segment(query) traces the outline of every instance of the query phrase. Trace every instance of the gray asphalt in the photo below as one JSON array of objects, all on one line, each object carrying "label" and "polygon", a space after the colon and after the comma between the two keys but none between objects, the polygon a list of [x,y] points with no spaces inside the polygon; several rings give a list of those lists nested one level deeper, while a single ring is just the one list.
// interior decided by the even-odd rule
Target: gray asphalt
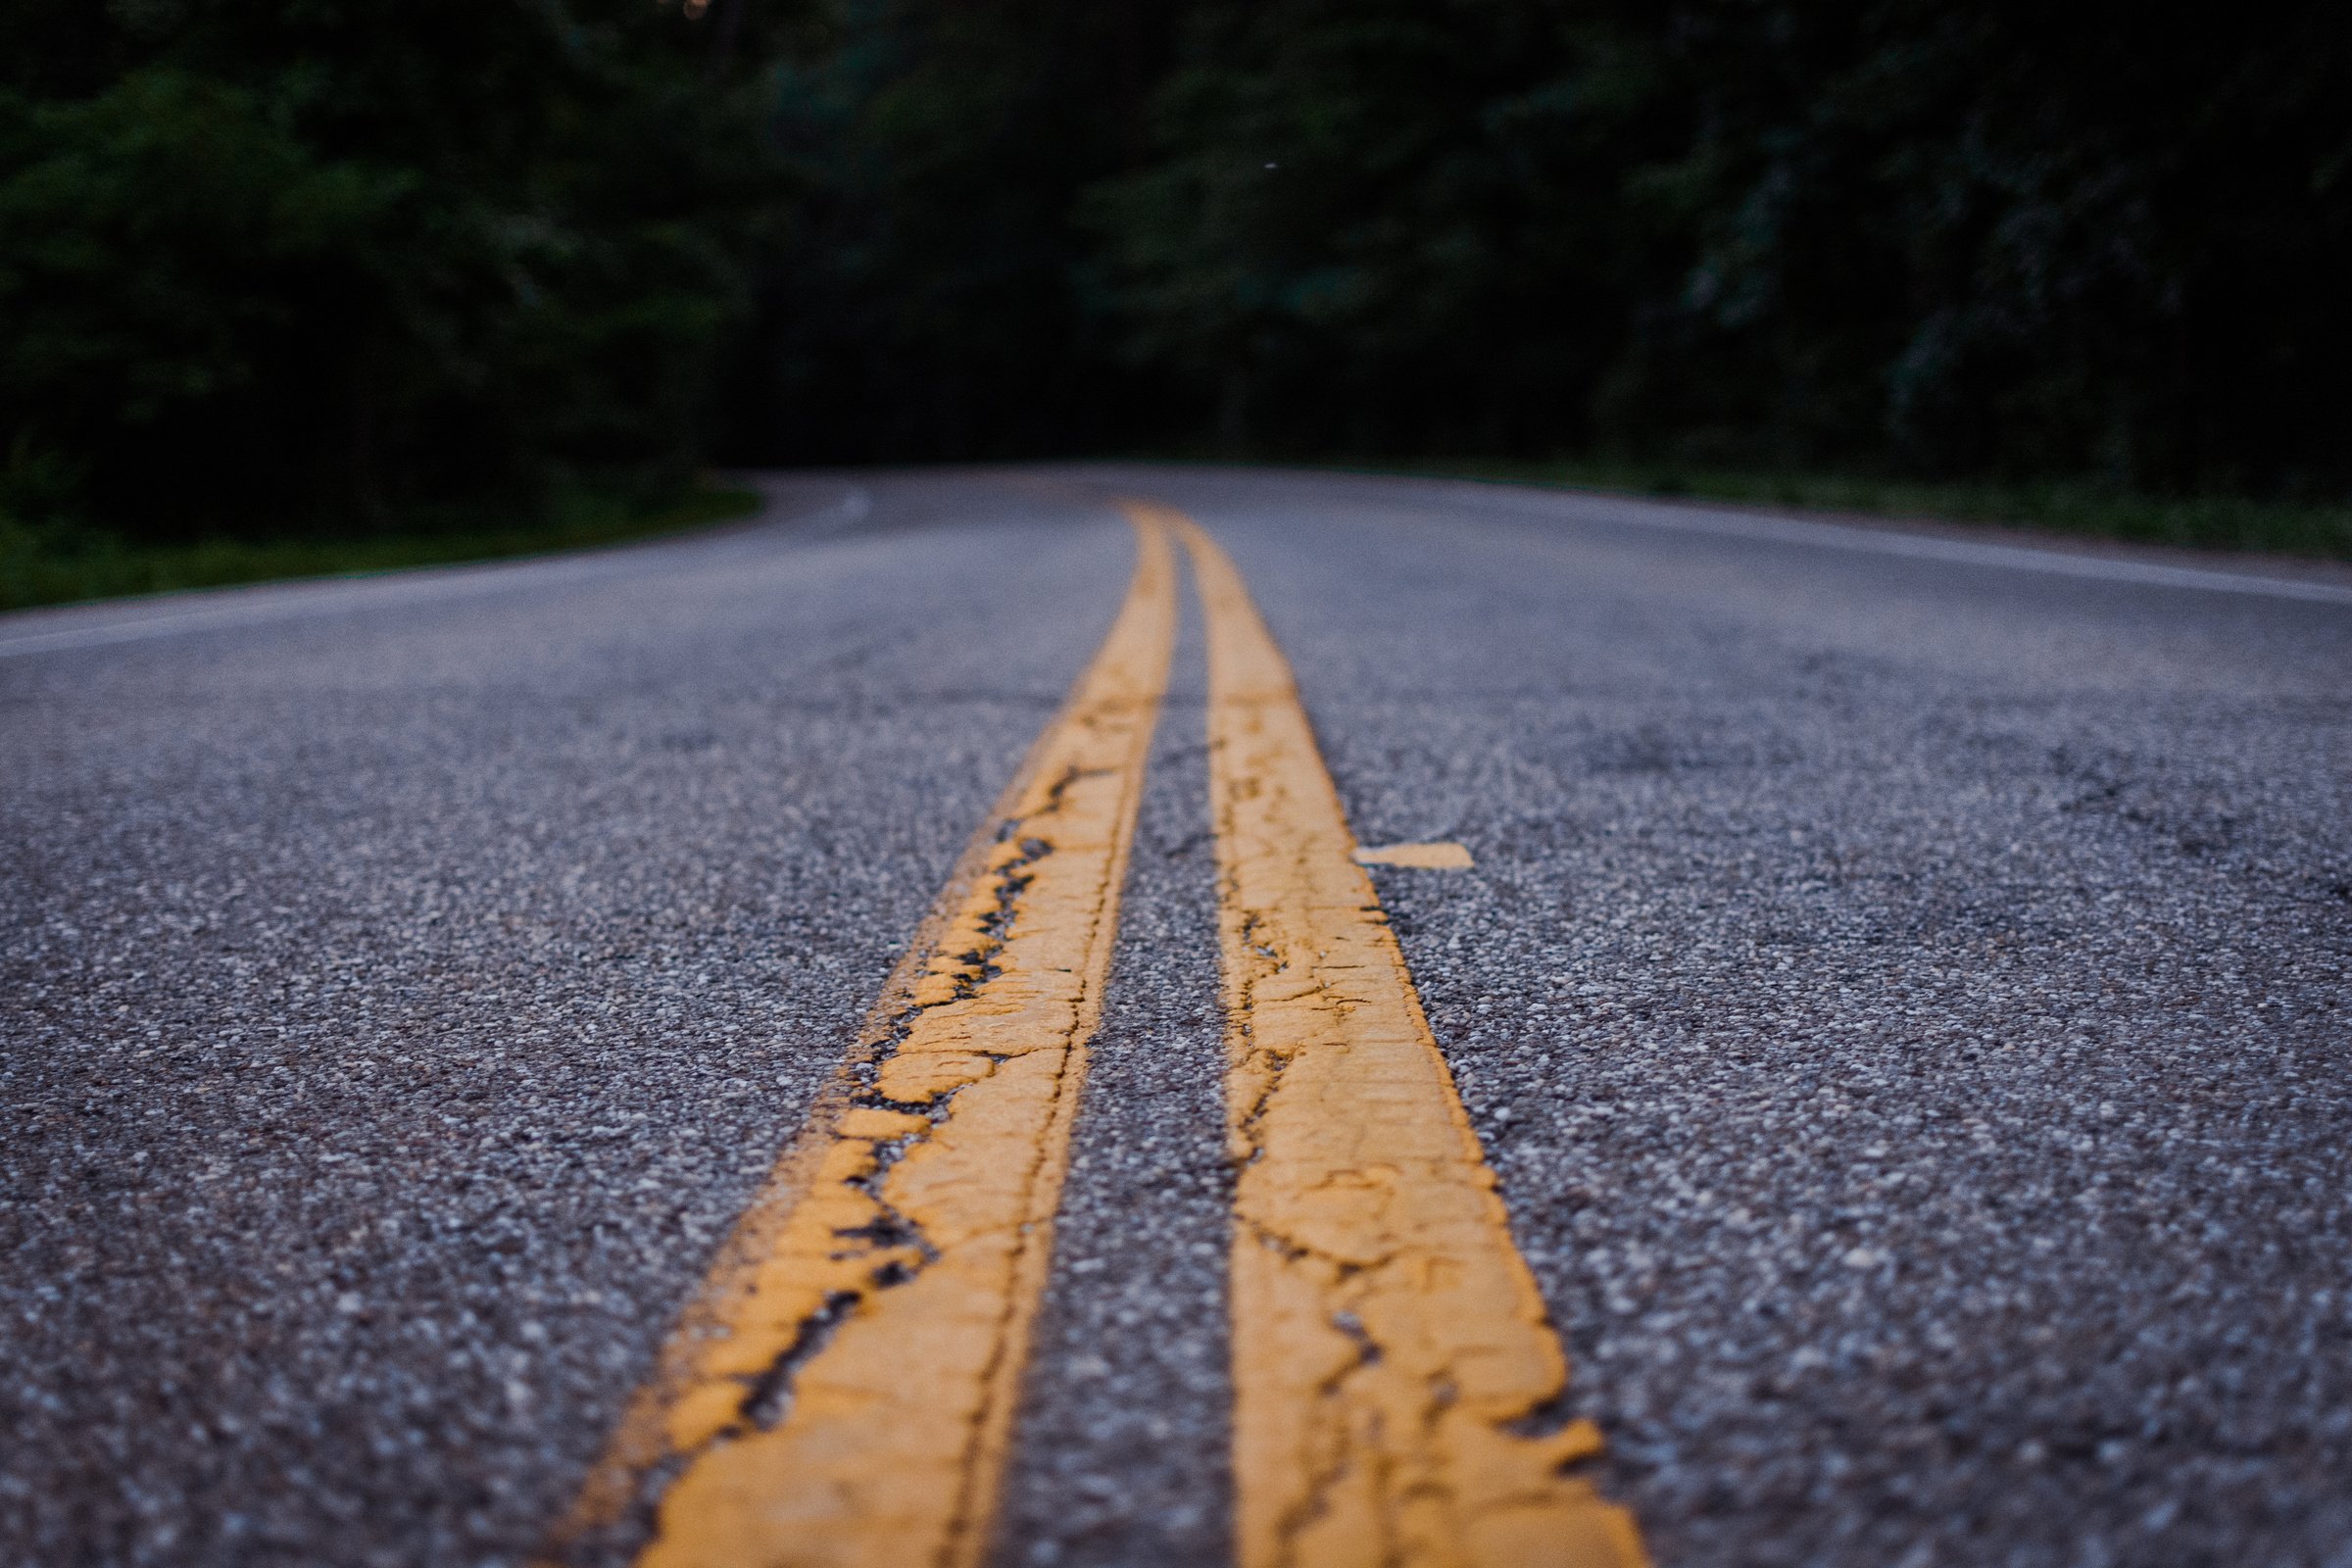
[{"label": "gray asphalt", "polygon": [[[686,1294],[842,1049],[968,835],[1109,621],[1131,555],[1104,494],[1139,490],[1189,508],[1236,556],[1288,653],[1360,838],[1462,840],[1476,870],[1375,872],[1609,1451],[1593,1472],[1670,1564],[2352,1564],[2352,590],[2340,575],[1493,487],[1241,471],[1068,468],[777,479],[767,520],[721,534],[583,558],[0,616],[0,1560],[32,1564],[519,1564],[572,1490]],[[1197,622],[1189,621],[1150,789],[998,1545],[1004,1563],[1216,1563],[1228,1529],[1218,1041]]]}]

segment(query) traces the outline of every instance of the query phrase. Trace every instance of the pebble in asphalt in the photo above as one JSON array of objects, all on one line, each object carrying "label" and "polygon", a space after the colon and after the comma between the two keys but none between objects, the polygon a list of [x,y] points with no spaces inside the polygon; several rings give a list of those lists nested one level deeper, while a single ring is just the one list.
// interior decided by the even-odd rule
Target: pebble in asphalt
[{"label": "pebble in asphalt", "polygon": [[[1360,837],[1469,843],[1474,871],[1374,871],[1577,1369],[1574,1396],[1611,1440],[1599,1473],[1667,1564],[2339,1564],[2352,1552],[2352,1086],[2343,1049],[2352,965],[2352,613],[2343,609],[1642,529],[1567,498],[1512,513],[1433,487],[1353,479],[1067,470],[1053,474],[869,478],[871,516],[837,533],[789,524],[645,551],[642,570],[0,662],[0,1059],[1,1389],[0,1544],[30,1563],[519,1563],[568,1491],[969,833],[1109,619],[1129,562],[1123,524],[1075,501],[1086,485],[1141,487],[1195,509],[1235,553],[1291,658]],[[1161,729],[1003,1519],[1004,1562],[1213,1562],[1227,1531],[1217,1034],[1196,626]]]}]

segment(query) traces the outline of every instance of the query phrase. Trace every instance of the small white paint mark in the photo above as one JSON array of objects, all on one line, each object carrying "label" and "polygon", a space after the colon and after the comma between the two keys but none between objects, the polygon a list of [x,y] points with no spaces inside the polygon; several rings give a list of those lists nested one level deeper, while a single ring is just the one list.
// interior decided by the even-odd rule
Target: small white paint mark
[{"label": "small white paint mark", "polygon": [[1378,864],[1416,868],[1451,870],[1471,868],[1475,863],[1467,847],[1455,842],[1434,842],[1430,843],[1405,843],[1375,847],[1359,847],[1351,854],[1355,863],[1369,865]]}]

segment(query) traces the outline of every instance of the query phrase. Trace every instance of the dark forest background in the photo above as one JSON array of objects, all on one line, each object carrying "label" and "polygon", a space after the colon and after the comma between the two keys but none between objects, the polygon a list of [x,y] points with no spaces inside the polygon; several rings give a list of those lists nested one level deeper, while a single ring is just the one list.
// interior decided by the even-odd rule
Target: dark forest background
[{"label": "dark forest background", "polygon": [[358,533],[556,513],[586,495],[659,507],[707,466],[1168,453],[1373,461],[1580,456],[2335,503],[2352,486],[2352,26],[2334,0],[2253,6],[1737,0],[10,0],[0,22],[0,507],[20,529],[75,528],[151,541],[254,532]]}]

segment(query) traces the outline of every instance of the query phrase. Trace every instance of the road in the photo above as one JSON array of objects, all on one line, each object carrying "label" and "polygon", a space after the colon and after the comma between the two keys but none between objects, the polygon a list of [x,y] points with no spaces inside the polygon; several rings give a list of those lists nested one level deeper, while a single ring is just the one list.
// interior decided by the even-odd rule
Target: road
[{"label": "road", "polygon": [[[1508,1504],[1560,1560],[1703,1565],[2352,1565],[2352,591],[2343,575],[1495,486],[1247,470],[1077,466],[777,477],[752,525],[581,557],[0,616],[0,1559],[30,1564],[466,1564],[922,1560],[1109,1564],[1510,1561],[1475,1534]],[[1355,866],[1348,836],[1472,862]],[[1474,1494],[1519,1455],[1542,1459],[1504,1502]]]}]

